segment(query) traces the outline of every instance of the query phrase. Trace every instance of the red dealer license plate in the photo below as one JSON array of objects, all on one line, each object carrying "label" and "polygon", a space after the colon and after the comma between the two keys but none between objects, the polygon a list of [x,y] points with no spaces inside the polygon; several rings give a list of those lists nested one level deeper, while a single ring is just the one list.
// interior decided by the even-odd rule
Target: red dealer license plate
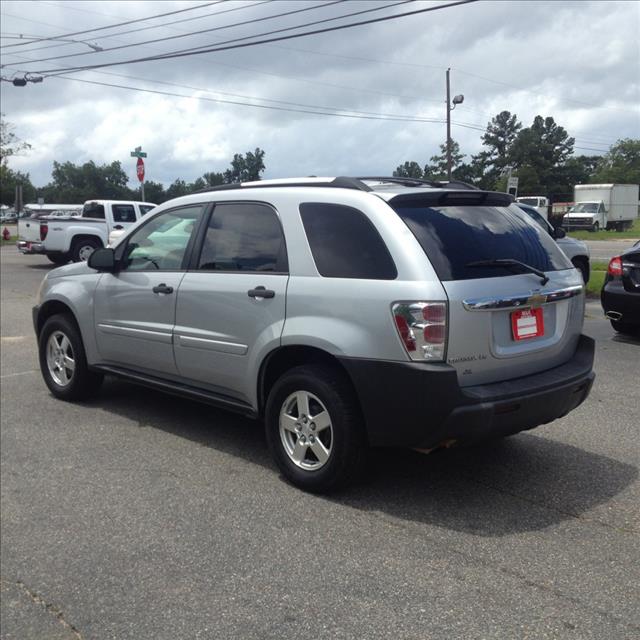
[{"label": "red dealer license plate", "polygon": [[543,336],[544,332],[543,312],[541,308],[525,309],[516,311],[511,313],[511,320],[513,336],[516,341]]}]

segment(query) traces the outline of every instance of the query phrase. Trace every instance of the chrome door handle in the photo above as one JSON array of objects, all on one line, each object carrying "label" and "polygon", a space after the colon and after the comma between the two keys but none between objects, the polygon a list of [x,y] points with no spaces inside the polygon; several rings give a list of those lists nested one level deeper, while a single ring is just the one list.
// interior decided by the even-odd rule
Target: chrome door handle
[{"label": "chrome door handle", "polygon": [[251,289],[247,292],[249,297],[256,298],[275,298],[275,291],[267,289],[263,286],[258,286],[257,288]]}]

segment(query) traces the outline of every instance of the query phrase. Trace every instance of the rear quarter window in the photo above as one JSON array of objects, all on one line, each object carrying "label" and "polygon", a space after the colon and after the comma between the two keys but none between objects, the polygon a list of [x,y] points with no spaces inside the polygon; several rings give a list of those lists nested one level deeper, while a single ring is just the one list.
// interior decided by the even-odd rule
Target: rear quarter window
[{"label": "rear quarter window", "polygon": [[467,266],[473,262],[498,259],[514,259],[546,272],[572,268],[571,264],[548,233],[526,218],[526,214],[514,205],[508,207],[473,205],[449,206],[426,206],[420,201],[392,203],[391,206],[414,234],[433,266],[440,280],[445,281],[494,277],[504,275],[513,275],[514,271],[505,267]]},{"label": "rear quarter window", "polygon": [[354,208],[342,205],[321,203],[301,203],[300,214],[316,267],[322,277],[366,279],[391,280],[397,278],[397,270],[385,244],[374,226],[364,213]]}]

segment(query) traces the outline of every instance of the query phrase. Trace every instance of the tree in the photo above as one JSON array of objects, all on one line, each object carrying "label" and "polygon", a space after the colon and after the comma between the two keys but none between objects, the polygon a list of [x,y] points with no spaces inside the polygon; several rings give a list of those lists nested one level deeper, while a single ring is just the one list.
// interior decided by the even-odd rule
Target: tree
[{"label": "tree", "polygon": [[168,199],[164,188],[162,184],[158,182],[150,181],[146,181],[144,187],[145,185],[145,199],[149,202],[160,204]]},{"label": "tree", "polygon": [[557,125],[552,117],[544,117],[537,115],[530,127],[521,130],[512,144],[509,156],[510,162],[516,169],[527,165],[533,169],[537,175],[542,186],[546,190],[548,185],[553,179],[553,175],[561,165],[563,165],[573,152],[574,138],[570,137],[564,128]]},{"label": "tree", "polygon": [[0,164],[0,202],[5,205],[10,206],[15,205],[16,185],[22,185],[22,197],[23,203],[34,202],[36,195],[36,191],[31,181],[28,173],[24,174],[18,171],[14,171],[5,164]]},{"label": "tree", "polygon": [[206,183],[206,185],[211,187],[220,185],[224,183],[224,174],[217,172],[208,172],[204,173],[202,177]]},{"label": "tree", "polygon": [[419,179],[423,178],[423,170],[417,162],[413,161],[406,161],[403,165],[399,165],[393,172],[393,176],[398,177],[411,178],[415,178]]},{"label": "tree", "polygon": [[13,126],[5,120],[4,114],[0,113],[0,165],[6,166],[8,162],[8,158],[15,155],[19,155],[23,152],[31,148],[31,145],[21,140],[13,132]]},{"label": "tree", "polygon": [[43,196],[46,201],[62,203],[80,203],[90,199],[100,198],[109,199],[131,199],[135,193],[127,187],[128,178],[119,161],[115,161],[109,164],[97,165],[92,161],[87,162],[82,165],[76,165],[68,161],[63,163],[53,161],[52,182],[43,189]]},{"label": "tree", "polygon": [[261,180],[261,173],[265,170],[264,159],[265,152],[257,147],[254,152],[247,152],[245,157],[241,154],[235,154],[231,163],[231,168],[224,172],[224,183],[234,183]]},{"label": "tree", "polygon": [[613,183],[640,184],[640,139],[634,139],[629,138],[618,140],[601,159],[593,176],[591,182]]},{"label": "tree", "polygon": [[[447,180],[447,143],[440,145],[441,154],[430,157],[431,164],[425,165],[424,172],[424,177],[435,180]],[[451,155],[452,177],[455,170],[460,166],[465,155],[461,153],[459,143],[452,139],[451,142]]]},{"label": "tree", "polygon": [[189,190],[188,186],[185,181],[180,179],[176,179],[166,190],[166,198],[167,200],[183,196],[188,194]]}]

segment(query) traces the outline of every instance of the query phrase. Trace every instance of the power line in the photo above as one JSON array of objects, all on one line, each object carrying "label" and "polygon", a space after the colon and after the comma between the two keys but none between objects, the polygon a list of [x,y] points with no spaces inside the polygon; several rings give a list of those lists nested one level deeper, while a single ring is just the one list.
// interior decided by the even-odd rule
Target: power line
[{"label": "power line", "polygon": [[[89,33],[132,24],[136,23],[186,12],[208,7],[224,1],[225,0],[214,0],[216,1],[206,3],[193,7],[186,8],[136,19],[101,27],[63,34],[56,37],[71,37],[77,35],[82,35]],[[18,43],[11,45],[6,45],[4,48],[23,46],[27,44],[34,44],[32,43]],[[16,16],[12,14],[5,13],[7,16],[20,18],[20,16]]]},{"label": "power line", "polygon": [[[169,59],[240,48],[303,37],[361,26],[400,18],[457,6],[468,4],[479,0],[458,0],[449,4],[439,5],[393,15],[381,17],[309,31],[297,34],[292,34],[246,43],[241,43],[223,47],[216,46],[204,49],[200,48],[196,51],[192,49],[160,55],[115,62],[65,68],[63,72],[72,72],[134,63]],[[57,69],[51,70],[40,70],[36,72],[42,75],[56,73]]]},{"label": "power line", "polygon": [[[268,20],[326,7],[344,2],[346,0],[332,0],[331,2],[321,5],[316,5],[259,18],[227,25],[214,27],[198,31],[118,46],[103,50],[101,53],[106,53],[127,48],[143,46],[196,35],[218,31],[238,26],[243,26]],[[342,15],[266,32],[260,34],[231,39],[217,44],[216,46],[247,40],[257,37],[290,31],[301,28],[333,21],[345,18],[377,11],[414,1],[415,0],[401,0],[401,2],[396,2]],[[34,60],[33,63],[57,60],[85,55],[84,52],[76,53]],[[179,51],[174,53],[194,52],[204,47],[200,46]],[[163,58],[168,54],[162,54]]]},{"label": "power line", "polygon": [[[270,2],[270,0],[261,0],[250,5],[245,5],[212,13],[176,20],[166,23],[154,25],[149,25],[115,33],[100,35],[101,41],[123,35],[154,29],[165,28],[169,28],[176,24],[205,19],[215,16],[238,11],[245,10]],[[66,44],[56,44],[54,45],[48,45],[41,47],[32,48],[22,51],[24,53],[31,53],[37,51],[62,47],[67,46]],[[58,39],[51,37],[47,38],[39,36],[34,36],[30,39],[35,40]],[[12,39],[23,39],[10,36],[3,36]],[[187,34],[189,32],[171,29],[182,33]],[[13,51],[8,53],[13,55]]]}]

